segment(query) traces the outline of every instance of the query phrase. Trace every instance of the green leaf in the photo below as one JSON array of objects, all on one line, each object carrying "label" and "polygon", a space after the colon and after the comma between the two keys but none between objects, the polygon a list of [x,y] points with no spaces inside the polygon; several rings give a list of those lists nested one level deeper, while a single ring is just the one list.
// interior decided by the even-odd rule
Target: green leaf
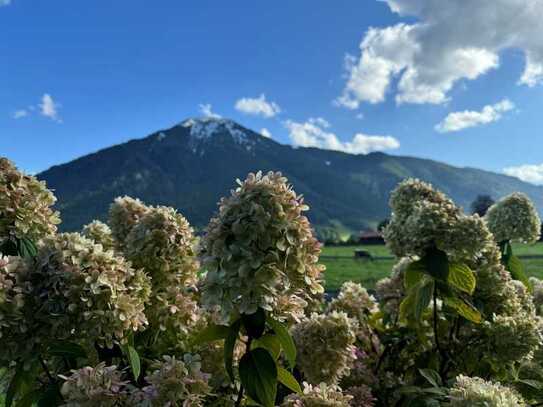
[{"label": "green leaf", "polygon": [[60,405],[62,401],[60,390],[57,383],[50,383],[46,388],[44,392],[42,392],[37,402],[37,407],[56,407]]},{"label": "green leaf", "polygon": [[239,319],[233,323],[230,328],[224,344],[224,354],[225,368],[232,382],[236,381],[235,380],[233,369],[233,356],[235,344],[238,338],[239,332],[241,325],[241,319]]},{"label": "green leaf", "polygon": [[516,382],[524,384],[537,390],[542,390],[543,388],[543,382],[535,380],[527,379],[521,379]]},{"label": "green leaf", "polygon": [[250,397],[261,404],[265,407],[274,407],[277,389],[278,372],[275,361],[267,350],[261,348],[257,348],[245,354],[241,359],[239,365],[239,369],[240,379],[242,384]]},{"label": "green leaf", "polygon": [[86,358],[87,354],[84,348],[79,345],[78,344],[66,341],[59,341],[50,346],[49,350],[49,354],[53,356],[65,357],[73,359],[80,358]]},{"label": "green leaf", "polygon": [[0,246],[0,253],[4,256],[18,256],[18,252],[17,245],[15,242],[10,239],[5,239]]},{"label": "green leaf", "polygon": [[447,280],[449,284],[453,286],[459,290],[467,293],[472,295],[475,289],[476,285],[476,281],[475,276],[471,269],[467,265],[458,263],[451,263],[449,266],[449,271]]},{"label": "green leaf", "polygon": [[516,280],[520,281],[528,288],[530,288],[530,284],[529,279],[525,273],[523,265],[520,259],[514,255],[511,255],[508,259],[506,265],[505,265],[507,269],[510,273],[512,278]]},{"label": "green leaf", "polygon": [[241,318],[244,326],[248,334],[252,338],[260,338],[263,334],[265,329],[266,317],[266,313],[262,308],[258,308],[256,312],[252,314],[242,314]]},{"label": "green leaf", "polygon": [[29,239],[25,237],[22,238],[17,240],[17,250],[20,256],[24,258],[34,258],[37,254],[37,248],[33,242]]},{"label": "green leaf", "polygon": [[436,248],[433,248],[428,250],[422,260],[425,265],[426,272],[435,278],[442,281],[448,281],[449,265],[448,258],[446,253]]},{"label": "green leaf", "polygon": [[296,360],[297,354],[296,347],[293,339],[285,326],[281,322],[274,319],[270,317],[266,320],[275,333],[281,344],[281,346],[284,352],[290,368],[293,369],[296,364]]},{"label": "green leaf", "polygon": [[11,407],[12,404],[15,397],[21,388],[26,378],[26,371],[25,371],[22,363],[17,365],[16,371],[9,384],[5,396],[5,407]]},{"label": "green leaf", "polygon": [[405,320],[410,315],[415,314],[416,292],[412,292],[406,296],[402,301],[400,304],[400,319]]},{"label": "green leaf", "polygon": [[266,334],[260,338],[253,341],[251,347],[252,349],[261,348],[267,349],[276,361],[279,357],[281,352],[281,344],[276,334]]},{"label": "green leaf", "polygon": [[444,301],[446,305],[456,310],[461,316],[470,321],[478,324],[481,323],[482,319],[480,312],[472,305],[461,299],[457,297],[445,297]]},{"label": "green leaf", "polygon": [[415,261],[417,262],[410,263],[407,268],[404,275],[404,284],[406,289],[408,290],[415,286],[422,278],[424,276],[425,266],[424,262],[420,261]]},{"label": "green leaf", "polygon": [[421,281],[415,292],[415,307],[414,312],[416,320],[419,321],[421,318],[423,313],[428,307],[432,298],[434,291],[434,281],[432,280],[428,281],[422,280]]},{"label": "green leaf", "polygon": [[291,390],[297,393],[302,393],[302,390],[300,385],[293,375],[287,370],[279,366],[277,367],[278,373],[278,381]]},{"label": "green leaf", "polygon": [[141,372],[141,363],[139,355],[137,351],[133,346],[129,345],[126,345],[122,347],[125,354],[128,359],[133,375],[137,381],[139,377]]},{"label": "green leaf", "polygon": [[442,385],[442,381],[440,375],[435,370],[431,369],[419,369],[419,373],[433,386],[435,387],[439,387]]},{"label": "green leaf", "polygon": [[213,324],[208,326],[198,334],[194,340],[194,344],[202,344],[213,341],[225,339],[227,337],[230,330],[230,327],[222,325],[217,325]]}]

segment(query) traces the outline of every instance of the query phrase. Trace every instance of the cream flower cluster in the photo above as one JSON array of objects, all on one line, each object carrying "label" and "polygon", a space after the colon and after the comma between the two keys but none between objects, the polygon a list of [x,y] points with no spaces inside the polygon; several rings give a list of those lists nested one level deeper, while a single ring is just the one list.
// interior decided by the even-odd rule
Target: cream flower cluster
[{"label": "cream flower cluster", "polygon": [[400,183],[391,195],[390,204],[392,211],[391,221],[385,230],[385,239],[390,249],[397,257],[424,256],[427,249],[434,247],[446,252],[453,259],[463,260],[476,258],[478,254],[484,247],[485,235],[489,233],[481,219],[477,216],[468,216],[462,213],[461,209],[442,193],[433,189],[431,185],[415,179],[410,179]]},{"label": "cream flower cluster", "polygon": [[378,311],[378,307],[374,298],[368,294],[367,290],[358,283],[350,282],[344,282],[337,297],[330,302],[328,308],[329,312],[334,311],[346,313],[354,322],[353,326],[358,340],[365,349],[375,349],[379,344],[377,338],[369,324],[368,320],[373,313]]},{"label": "cream flower cluster", "polygon": [[125,260],[116,256],[110,251],[104,251],[102,247],[76,233],[66,233],[45,239],[40,249],[35,263],[28,265],[25,278],[32,287],[27,294],[32,300],[29,304],[32,308],[33,318],[46,324],[46,331],[33,333],[35,337],[45,338],[85,340],[91,342],[96,341],[103,345],[112,346],[115,341],[123,341],[128,333],[145,329],[147,322],[144,312],[144,306],[150,296],[150,282],[146,275],[131,268]]},{"label": "cream flower cluster", "polygon": [[202,300],[207,307],[220,307],[225,321],[242,313],[252,314],[260,307],[270,311],[276,308],[278,296],[285,295],[308,301],[323,293],[320,276],[323,267],[318,264],[320,245],[315,238],[307,218],[303,214],[308,208],[280,173],[271,172],[266,175],[250,174],[244,182],[238,181],[239,187],[227,198],[221,199],[218,216],[211,220],[201,245],[204,267],[207,272],[203,285]]},{"label": "cream flower cluster", "polygon": [[[349,407],[352,400],[353,400],[353,396],[343,393],[340,387],[333,385],[327,385],[323,383],[313,386],[307,383],[304,383],[303,394],[296,394],[288,396],[281,405],[283,407]],[[357,406],[360,404],[352,404]]]},{"label": "cream flower cluster", "polygon": [[162,361],[155,361],[152,366],[154,370],[151,374],[145,377],[146,386],[139,389],[129,382],[123,379],[123,372],[115,366],[107,366],[103,362],[94,367],[86,367],[73,371],[70,376],[60,376],[65,380],[61,388],[61,392],[65,401],[64,407],[93,407],[97,406],[122,407],[176,406],[181,405],[195,407],[203,406],[205,397],[211,392],[208,383],[209,375],[201,373],[199,357],[187,354],[182,360],[178,360],[174,357],[164,356]]},{"label": "cream flower cluster", "polygon": [[525,194],[519,193],[514,193],[499,201],[490,208],[485,216],[486,221],[497,242],[514,241],[525,243],[534,243],[539,240],[541,232],[541,221],[537,211],[533,203]]},{"label": "cream flower cluster", "polygon": [[203,406],[205,397],[210,394],[211,390],[210,386],[208,385],[209,375],[202,372],[199,357],[197,356],[186,354],[182,361],[170,356],[164,356],[162,361],[154,363],[153,367],[154,371],[144,379],[150,384],[143,388],[141,392],[134,397],[138,401],[140,405],[165,406],[176,406],[180,405],[194,407]]},{"label": "cream flower cluster", "polygon": [[399,310],[400,304],[405,296],[404,277],[405,271],[412,262],[411,258],[401,258],[393,267],[390,277],[386,277],[380,280],[376,284],[376,294],[382,309],[391,321],[397,321],[399,314]]},{"label": "cream flower cluster", "polygon": [[110,227],[106,224],[98,220],[95,220],[90,223],[84,226],[81,234],[85,237],[93,241],[98,244],[101,244],[104,250],[115,250],[115,244]]},{"label": "cream flower cluster", "polygon": [[145,311],[150,323],[150,328],[161,331],[157,339],[157,346],[182,345],[190,329],[194,326],[200,315],[196,297],[196,287],[199,265],[194,252],[195,241],[192,229],[187,220],[174,209],[166,207],[150,207],[132,228],[125,240],[124,254],[134,267],[143,269],[151,278],[152,289],[151,300]]},{"label": "cream flower cluster", "polygon": [[111,229],[112,235],[114,239],[117,243],[120,249],[124,248],[125,240],[131,230],[143,215],[148,212],[149,208],[138,199],[136,199],[126,196],[116,198],[109,208],[109,218],[108,223]]},{"label": "cream flower cluster", "polygon": [[60,221],[58,213],[50,209],[57,199],[46,187],[45,182],[39,181],[34,177],[22,174],[8,159],[0,157],[0,243],[7,238],[21,238],[25,237],[36,243],[41,239],[56,232],[56,226]]},{"label": "cream flower cluster", "polygon": [[461,375],[456,378],[456,384],[450,389],[450,405],[453,407],[472,407],[476,406],[505,407],[526,406],[526,404],[520,395],[512,389],[497,383],[490,382],[477,377],[469,377]]},{"label": "cream flower cluster", "polygon": [[298,359],[298,366],[309,383],[314,384],[324,383],[331,384],[338,384],[341,378],[348,375],[356,357],[354,344],[356,338],[351,320],[346,314],[333,311],[327,314],[319,314],[313,313],[311,317],[295,325],[292,330],[292,335],[296,344]]}]

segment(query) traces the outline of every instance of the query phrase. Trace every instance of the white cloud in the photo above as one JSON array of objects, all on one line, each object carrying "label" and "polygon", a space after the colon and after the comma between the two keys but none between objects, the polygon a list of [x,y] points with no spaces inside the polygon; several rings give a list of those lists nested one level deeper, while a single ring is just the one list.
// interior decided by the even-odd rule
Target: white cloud
[{"label": "white cloud", "polygon": [[323,128],[327,128],[331,127],[330,123],[328,121],[321,117],[316,117],[318,118],[309,118],[308,122],[315,125]]},{"label": "white cloud", "polygon": [[543,163],[538,165],[523,165],[515,167],[509,167],[504,169],[503,172],[508,175],[516,177],[523,181],[539,185],[543,185]]},{"label": "white cloud", "polygon": [[375,151],[380,151],[399,148],[400,144],[398,140],[390,136],[368,135],[357,133],[351,141],[343,142],[332,132],[319,125],[315,120],[302,123],[287,120],[284,124],[289,131],[290,138],[294,146],[311,147],[340,151],[353,154],[366,154]]},{"label": "white cloud", "polygon": [[9,5],[11,4],[11,0],[0,0],[0,7]]},{"label": "white cloud", "polygon": [[502,118],[502,114],[515,108],[515,106],[510,100],[506,99],[493,105],[485,105],[481,111],[469,111],[467,110],[448,114],[444,120],[435,126],[436,131],[443,133],[460,131],[467,128],[474,127],[494,122],[499,120]]},{"label": "white cloud", "polygon": [[[518,83],[533,86],[543,81],[543,44],[540,40],[543,36],[543,25],[540,20],[543,13],[543,0],[510,0],[472,1],[467,7],[465,0],[379,0],[388,4],[392,11],[402,16],[416,17],[418,21],[411,24],[402,23],[383,28],[370,28],[361,40],[359,57],[348,56],[346,60],[347,82],[341,96],[335,102],[350,109],[355,109],[363,102],[376,103],[383,102],[389,93],[395,93],[396,103],[424,103],[441,104],[449,100],[448,93],[459,80],[473,80],[499,66],[499,53],[507,49],[519,49],[525,53],[525,69]],[[391,88],[397,79],[396,89]]]},{"label": "white cloud", "polygon": [[272,138],[272,135],[270,131],[266,128],[262,128],[260,132],[261,135],[267,138]]},{"label": "white cloud", "polygon": [[22,109],[15,111],[12,116],[14,119],[18,119],[23,118],[27,116],[28,116],[29,112],[25,109]]},{"label": "white cloud", "polygon": [[236,101],[235,108],[239,111],[246,114],[254,115],[258,115],[266,118],[270,118],[275,116],[281,112],[280,108],[275,102],[267,101],[265,95],[261,94],[258,98],[242,98]]},{"label": "white cloud", "polygon": [[42,115],[51,119],[58,122],[62,122],[58,114],[58,110],[60,106],[57,102],[55,102],[51,95],[46,93],[42,96],[42,100],[39,106],[41,115]]},{"label": "white cloud", "polygon": [[210,104],[200,104],[199,106],[199,110],[202,115],[208,118],[220,119],[222,116],[213,112],[212,109],[212,105]]}]

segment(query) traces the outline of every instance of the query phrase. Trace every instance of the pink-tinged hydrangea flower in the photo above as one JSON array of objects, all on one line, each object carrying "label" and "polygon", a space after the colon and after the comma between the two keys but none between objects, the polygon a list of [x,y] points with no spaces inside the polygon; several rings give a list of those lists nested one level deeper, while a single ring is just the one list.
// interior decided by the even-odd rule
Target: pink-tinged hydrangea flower
[{"label": "pink-tinged hydrangea flower", "polygon": [[21,238],[25,237],[36,243],[41,239],[56,232],[56,225],[61,222],[57,213],[51,209],[56,200],[53,194],[46,187],[45,181],[38,181],[35,177],[22,174],[8,159],[0,157],[0,243],[7,238]]},{"label": "pink-tinged hydrangea flower", "polygon": [[490,207],[485,216],[486,221],[490,230],[494,236],[497,242],[512,241],[527,243],[534,243],[538,241],[541,233],[541,221],[537,211],[533,203],[525,194],[519,193],[513,193]]},{"label": "pink-tinged hydrangea flower", "polygon": [[472,407],[476,406],[505,407],[526,406],[525,402],[519,394],[514,390],[501,384],[483,380],[477,377],[469,377],[461,375],[456,378],[456,382],[450,391],[450,405],[453,407]]},{"label": "pink-tinged hydrangea flower", "polygon": [[106,366],[105,363],[101,363],[95,367],[85,367],[77,370],[73,370],[71,375],[67,377],[62,376],[65,381],[62,386],[61,392],[65,402],[64,407],[91,407],[102,406],[106,407],[123,406],[128,406],[128,397],[127,382],[122,380],[122,372],[115,366]]},{"label": "pink-tinged hydrangea flower", "polygon": [[113,238],[111,230],[108,225],[98,220],[95,220],[90,223],[84,226],[81,234],[85,237],[93,241],[98,244],[101,244],[104,250],[115,250],[115,242]]},{"label": "pink-tinged hydrangea flower", "polygon": [[344,313],[334,312],[327,314],[319,314],[313,313],[311,317],[295,325],[291,331],[296,345],[298,356],[297,364],[309,383],[318,384],[322,382],[330,384],[338,384],[340,379],[348,374],[356,358],[354,345],[356,337],[351,319]]},{"label": "pink-tinged hydrangea flower", "polygon": [[350,404],[353,400],[353,396],[343,393],[340,387],[333,385],[327,385],[323,383],[313,386],[307,383],[303,383],[304,387],[302,394],[294,394],[287,397],[281,405],[283,407],[348,407],[355,404]]},{"label": "pink-tinged hydrangea flower", "polygon": [[[270,311],[276,310],[280,296],[285,304],[285,295],[309,302],[323,293],[320,274],[324,267],[318,264],[320,246],[314,236],[308,220],[303,214],[308,208],[280,173],[271,172],[266,175],[250,174],[244,182],[238,181],[239,187],[227,198],[221,199],[218,216],[211,220],[201,244],[202,257],[207,274],[203,283],[202,300],[207,307],[220,307],[224,319],[227,320],[241,313],[251,314],[260,307]],[[288,314],[279,317],[289,318]]]}]

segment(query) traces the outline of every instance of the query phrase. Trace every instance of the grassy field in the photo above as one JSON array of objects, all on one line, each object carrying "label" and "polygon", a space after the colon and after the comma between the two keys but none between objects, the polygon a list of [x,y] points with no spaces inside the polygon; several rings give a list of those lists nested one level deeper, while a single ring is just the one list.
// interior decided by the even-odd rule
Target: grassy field
[{"label": "grassy field", "polygon": [[[358,282],[368,288],[373,288],[378,280],[389,275],[392,268],[396,261],[393,259],[387,259],[370,261],[366,260],[354,260],[354,250],[360,249],[368,251],[375,257],[391,257],[392,255],[384,245],[378,245],[376,246],[348,246],[324,247],[321,257],[321,263],[326,265],[327,269],[325,274],[326,286],[326,290],[333,291],[338,290],[342,283],[349,280]],[[543,247],[543,243],[539,243],[535,245],[522,245],[518,244],[514,245],[514,253],[521,258],[523,264],[528,275],[543,278]],[[522,256],[542,256],[536,259],[524,258]]]}]

